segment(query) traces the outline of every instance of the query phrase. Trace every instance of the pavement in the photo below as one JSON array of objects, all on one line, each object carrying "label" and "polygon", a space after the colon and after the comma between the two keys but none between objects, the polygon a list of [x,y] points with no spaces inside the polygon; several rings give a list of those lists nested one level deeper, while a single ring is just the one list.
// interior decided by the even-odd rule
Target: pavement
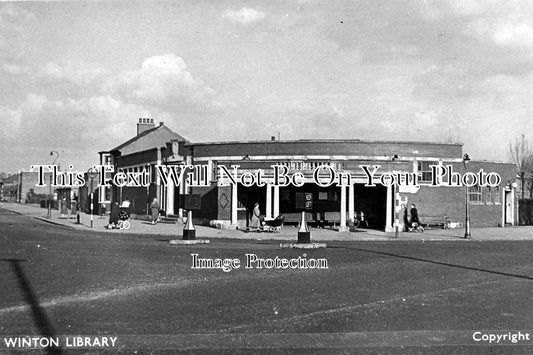
[{"label": "pavement", "polygon": [[[325,242],[330,241],[464,241],[533,240],[533,226],[518,226],[514,227],[505,227],[471,228],[472,239],[464,240],[464,229],[427,229],[422,233],[412,233],[400,232],[398,239],[393,232],[386,232],[369,229],[360,229],[355,232],[341,232],[331,229],[310,228],[312,242],[317,241]],[[147,221],[141,220],[132,220],[130,230],[109,230],[105,228],[108,222],[108,217],[102,218],[93,215],[93,225],[91,229],[91,215],[83,213],[80,214],[80,224],[77,225],[75,215],[68,218],[62,218],[58,210],[52,210],[52,219],[47,219],[47,209],[31,204],[1,203],[0,207],[10,211],[46,222],[79,230],[104,232],[118,234],[158,235],[176,239],[182,239],[184,223],[160,223],[153,225]],[[246,233],[240,230],[225,230],[207,226],[195,225],[196,237],[200,239],[221,238],[251,240],[266,240],[297,241],[297,227],[287,224],[280,233],[260,233],[254,232]]]}]

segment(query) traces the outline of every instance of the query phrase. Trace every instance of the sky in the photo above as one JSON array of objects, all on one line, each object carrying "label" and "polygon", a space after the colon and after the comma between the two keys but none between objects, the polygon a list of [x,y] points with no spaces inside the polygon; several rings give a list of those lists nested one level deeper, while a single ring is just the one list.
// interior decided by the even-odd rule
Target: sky
[{"label": "sky", "polygon": [[351,139],[464,143],[464,150],[474,160],[509,161],[509,142],[523,134],[533,142],[533,1],[450,0],[428,1],[333,1],[315,0],[251,1],[190,1],[114,1],[0,2],[0,172],[28,171],[32,164],[52,164],[51,150],[60,152],[58,162],[81,171],[98,162],[98,152],[115,147],[135,135],[138,117],[152,117],[192,142],[266,140],[279,135],[282,140],[309,139]]}]

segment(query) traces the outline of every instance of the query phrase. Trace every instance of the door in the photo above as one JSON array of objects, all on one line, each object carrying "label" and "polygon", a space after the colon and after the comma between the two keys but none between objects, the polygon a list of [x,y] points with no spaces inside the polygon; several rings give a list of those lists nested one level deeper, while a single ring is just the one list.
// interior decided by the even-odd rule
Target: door
[{"label": "door", "polygon": [[514,201],[512,191],[513,190],[507,191],[506,189],[505,194],[505,224],[515,225],[514,224],[514,207],[513,209]]}]

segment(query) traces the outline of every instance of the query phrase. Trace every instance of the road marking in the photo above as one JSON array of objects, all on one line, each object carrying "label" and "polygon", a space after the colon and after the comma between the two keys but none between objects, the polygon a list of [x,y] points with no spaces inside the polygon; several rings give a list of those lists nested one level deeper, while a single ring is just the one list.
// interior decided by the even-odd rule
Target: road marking
[{"label": "road marking", "polygon": [[[194,282],[193,280],[181,279],[175,282],[138,285],[99,291],[87,292],[53,298],[39,302],[39,306],[45,308],[66,305],[74,303],[87,302],[116,297],[133,295],[142,292],[147,292],[179,286],[185,286]],[[2,315],[14,312],[21,312],[30,310],[30,306],[26,304],[22,305],[12,306],[0,309],[0,315]]]},{"label": "road marking", "polygon": [[[152,292],[156,290],[162,290],[202,283],[211,283],[222,280],[227,280],[228,275],[221,275],[207,278],[197,279],[179,279],[173,282],[146,284],[127,286],[106,290],[87,292],[83,292],[65,296],[61,296],[48,299],[39,302],[39,307],[43,308],[60,306],[75,303],[96,301],[109,298],[133,295],[139,293]],[[26,304],[0,308],[0,315],[16,312],[30,311],[30,306]],[[267,278],[274,277],[277,275],[266,272],[255,274],[255,277],[260,277]],[[236,276],[231,276],[233,281],[249,277],[248,273]]]},{"label": "road marking", "polygon": [[[495,280],[479,283],[471,284],[439,290],[428,292],[405,296],[401,296],[384,300],[379,300],[367,303],[345,306],[323,310],[316,311],[298,315],[287,317],[272,319],[269,323],[269,320],[263,320],[263,326],[267,323],[273,324],[285,322],[286,323],[312,318],[318,316],[334,314],[353,311],[359,309],[382,305],[400,301],[404,302],[408,300],[413,300],[418,298],[437,295],[441,293],[445,293],[457,291],[463,289],[504,282],[506,282],[501,280]],[[243,325],[226,328],[226,331],[252,327],[257,326],[257,324],[249,324],[247,325]]]}]

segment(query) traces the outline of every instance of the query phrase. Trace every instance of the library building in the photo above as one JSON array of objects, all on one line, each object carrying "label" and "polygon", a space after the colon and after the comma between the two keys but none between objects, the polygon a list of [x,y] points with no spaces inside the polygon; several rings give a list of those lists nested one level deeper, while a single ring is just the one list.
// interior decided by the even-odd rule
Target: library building
[{"label": "library building", "polygon": [[273,137],[269,140],[198,143],[192,143],[160,122],[157,126],[152,118],[140,118],[137,124],[137,133],[134,137],[110,150],[99,152],[100,164],[111,167],[114,173],[147,174],[147,182],[142,186],[100,186],[97,203],[107,205],[129,199],[132,213],[139,215],[147,214],[151,200],[158,199],[162,214],[168,218],[183,219],[188,210],[192,210],[194,223],[209,225],[219,228],[247,228],[254,206],[258,203],[261,215],[268,219],[283,215],[286,224],[298,224],[304,211],[309,225],[345,231],[356,221],[363,219],[368,228],[393,232],[396,217],[402,225],[405,210],[415,204],[422,224],[433,224],[452,228],[462,226],[465,219],[465,208],[468,203],[472,227],[516,225],[515,168],[513,164],[471,160],[460,144],[396,141],[369,141],[354,139],[279,140]]}]

